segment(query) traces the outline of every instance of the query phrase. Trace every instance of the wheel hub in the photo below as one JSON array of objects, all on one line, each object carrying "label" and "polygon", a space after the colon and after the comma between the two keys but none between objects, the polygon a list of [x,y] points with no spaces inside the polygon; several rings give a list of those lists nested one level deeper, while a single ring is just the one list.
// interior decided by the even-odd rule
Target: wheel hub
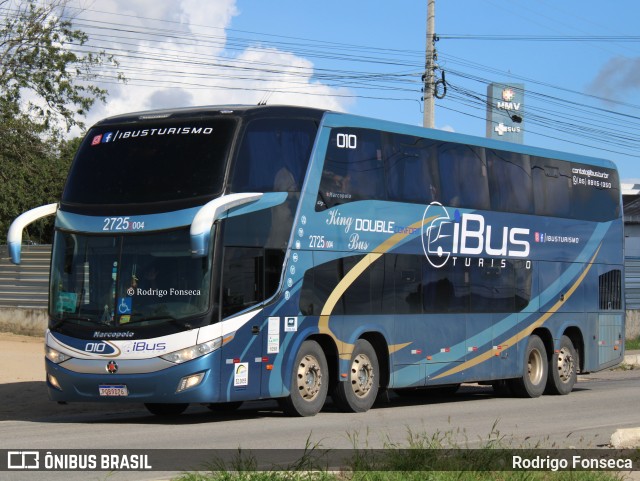
[{"label": "wheel hub", "polygon": [[541,382],[544,371],[543,358],[540,352],[536,348],[529,353],[528,364],[528,375],[531,382],[535,385],[539,384]]},{"label": "wheel hub", "polygon": [[351,383],[354,394],[360,398],[366,397],[374,384],[374,373],[372,364],[368,356],[359,353],[353,360],[351,368]]},{"label": "wheel hub", "polygon": [[572,377],[574,368],[574,360],[568,348],[562,348],[558,354],[557,366],[559,378],[563,383],[569,382]]},{"label": "wheel hub", "polygon": [[300,393],[303,398],[308,401],[312,401],[317,397],[322,385],[322,379],[323,375],[318,361],[313,355],[306,355],[301,359],[297,372],[297,386]]}]

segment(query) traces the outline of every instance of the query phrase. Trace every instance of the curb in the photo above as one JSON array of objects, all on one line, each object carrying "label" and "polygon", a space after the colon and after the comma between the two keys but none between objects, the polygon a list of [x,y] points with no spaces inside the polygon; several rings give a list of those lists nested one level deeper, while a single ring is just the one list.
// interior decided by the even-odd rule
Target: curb
[{"label": "curb", "polygon": [[626,429],[619,429],[615,431],[611,437],[611,446],[616,449],[635,449],[640,447],[640,428],[628,428]]},{"label": "curb", "polygon": [[629,365],[634,366],[640,366],[640,351],[629,351],[625,354],[623,363]]}]

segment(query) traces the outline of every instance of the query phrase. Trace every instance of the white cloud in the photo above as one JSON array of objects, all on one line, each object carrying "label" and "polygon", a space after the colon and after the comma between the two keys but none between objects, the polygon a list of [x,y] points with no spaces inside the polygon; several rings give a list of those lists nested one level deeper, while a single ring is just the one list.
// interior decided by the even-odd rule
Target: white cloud
[{"label": "white cloud", "polygon": [[[162,1],[154,0],[107,0],[93,5],[81,17],[122,25],[123,32],[109,44],[111,48],[136,52],[116,57],[121,63],[121,70],[130,81],[126,84],[104,84],[109,91],[107,103],[94,106],[86,120],[87,126],[104,117],[141,110],[187,106],[225,104],[256,104],[267,97],[269,104],[288,104],[312,106],[342,111],[352,102],[347,89],[332,87],[321,83],[313,77],[313,64],[308,60],[292,53],[255,44],[238,53],[226,48],[228,29],[234,16],[240,15],[235,0],[217,0],[212,3],[198,0]],[[162,37],[145,35],[140,32],[157,32],[159,29],[165,33]],[[267,64],[275,73],[261,71]],[[221,64],[231,65],[237,68],[228,68]],[[112,12],[119,15],[110,15],[103,12]]]}]

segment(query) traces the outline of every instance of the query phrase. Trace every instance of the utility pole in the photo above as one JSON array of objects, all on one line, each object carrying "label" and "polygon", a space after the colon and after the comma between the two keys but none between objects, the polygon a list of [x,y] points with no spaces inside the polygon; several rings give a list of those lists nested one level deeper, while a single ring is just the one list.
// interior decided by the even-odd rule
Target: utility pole
[{"label": "utility pole", "polygon": [[435,117],[434,113],[435,107],[435,18],[435,0],[427,0],[427,18],[426,41],[426,46],[425,69],[423,94],[424,106],[423,127],[435,128]]}]

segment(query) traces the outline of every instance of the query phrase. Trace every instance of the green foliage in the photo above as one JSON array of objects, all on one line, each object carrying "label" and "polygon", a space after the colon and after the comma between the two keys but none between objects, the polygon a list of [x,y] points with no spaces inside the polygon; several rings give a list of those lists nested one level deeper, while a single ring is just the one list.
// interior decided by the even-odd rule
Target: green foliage
[{"label": "green foliage", "polygon": [[[86,44],[88,37],[83,31],[74,28],[72,20],[65,9],[68,0],[0,0],[0,186],[0,243],[4,243],[9,225],[20,214],[32,208],[59,201],[69,166],[81,139],[63,140],[63,133],[74,127],[83,128],[83,117],[94,102],[106,100],[106,90],[92,84],[100,68],[106,65],[117,65],[113,58],[102,52],[89,52],[79,48]],[[37,243],[51,242],[52,219],[46,219],[30,225],[24,238]]]},{"label": "green foliage", "polygon": [[117,65],[113,58],[102,52],[85,52],[77,49],[88,41],[87,35],[79,29],[74,29],[72,21],[67,15],[65,9],[67,0],[56,0],[45,2],[34,0],[0,0],[0,96],[3,100],[1,106],[3,115],[27,114],[34,123],[46,129],[57,130],[61,122],[69,129],[74,126],[82,126],[81,119],[96,100],[105,101],[107,91],[90,83],[96,78],[94,72],[107,63]]},{"label": "green foliage", "polygon": [[[2,186],[0,190],[0,243],[6,243],[6,236],[10,223],[20,214],[34,207],[59,201],[73,155],[72,151],[77,147],[79,139],[60,142],[53,140],[45,141],[38,134],[42,129],[25,117],[5,118],[0,121],[0,182]],[[30,225],[24,237],[25,240],[37,243],[51,243],[52,225],[53,219],[49,218]]]},{"label": "green foliage", "polygon": [[639,338],[629,340],[629,339],[626,340],[625,345],[625,350],[640,350],[640,337],[637,337]]}]

